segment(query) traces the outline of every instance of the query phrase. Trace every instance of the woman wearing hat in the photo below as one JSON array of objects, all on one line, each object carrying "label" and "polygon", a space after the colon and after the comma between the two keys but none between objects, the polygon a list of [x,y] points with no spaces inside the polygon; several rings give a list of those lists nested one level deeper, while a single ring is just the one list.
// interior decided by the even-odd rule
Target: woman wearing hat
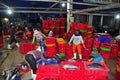
[{"label": "woman wearing hat", "polygon": [[103,57],[99,54],[97,50],[93,51],[92,51],[90,55],[90,59],[87,61],[92,62],[104,62]]}]

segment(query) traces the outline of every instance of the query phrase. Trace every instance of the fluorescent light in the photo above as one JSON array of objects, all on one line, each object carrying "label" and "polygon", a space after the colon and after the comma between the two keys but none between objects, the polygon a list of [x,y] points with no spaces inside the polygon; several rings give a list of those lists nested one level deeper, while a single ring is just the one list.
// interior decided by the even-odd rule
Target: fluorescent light
[{"label": "fluorescent light", "polygon": [[67,5],[64,3],[62,3],[61,6],[64,7]]},{"label": "fluorescent light", "polygon": [[117,14],[116,17],[116,19],[120,19],[120,14]]},{"label": "fluorescent light", "polygon": [[12,14],[12,10],[10,9],[8,9],[7,12],[10,16]]}]

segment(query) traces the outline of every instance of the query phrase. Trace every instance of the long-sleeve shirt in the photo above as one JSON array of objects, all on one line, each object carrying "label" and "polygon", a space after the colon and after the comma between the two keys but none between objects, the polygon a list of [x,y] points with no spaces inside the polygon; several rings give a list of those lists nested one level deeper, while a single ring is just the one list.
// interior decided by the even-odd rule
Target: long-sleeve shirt
[{"label": "long-sleeve shirt", "polygon": [[35,38],[38,40],[42,41],[45,35],[39,31],[35,30],[33,36],[33,40],[35,40]]},{"label": "long-sleeve shirt", "polygon": [[73,44],[77,44],[84,43],[83,38],[82,40],[82,36],[76,36],[73,34],[69,42],[70,43],[71,43],[73,39]]},{"label": "long-sleeve shirt", "polygon": [[14,37],[16,32],[15,31],[14,27],[13,29],[12,27],[9,31],[11,37]]},{"label": "long-sleeve shirt", "polygon": [[26,55],[28,54],[32,54],[36,60],[42,59],[40,60],[45,61],[45,59],[42,52],[41,52],[37,50],[31,50],[33,51],[29,51]]}]

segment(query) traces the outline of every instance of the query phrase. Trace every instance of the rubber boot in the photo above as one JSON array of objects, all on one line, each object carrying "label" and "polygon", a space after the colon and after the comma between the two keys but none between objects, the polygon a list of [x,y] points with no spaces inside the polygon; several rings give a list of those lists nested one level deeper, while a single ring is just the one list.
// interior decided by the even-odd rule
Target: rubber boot
[{"label": "rubber boot", "polygon": [[82,59],[82,55],[80,54],[79,53],[79,58]]},{"label": "rubber boot", "polygon": [[8,44],[8,49],[12,49],[10,44]]},{"label": "rubber boot", "polygon": [[36,74],[33,74],[33,71],[31,69],[31,73],[33,80],[36,80]]},{"label": "rubber boot", "polygon": [[16,45],[19,49],[19,44],[17,43],[16,44]]},{"label": "rubber boot", "polygon": [[75,53],[74,52],[72,60],[73,59],[77,59],[77,54]]}]

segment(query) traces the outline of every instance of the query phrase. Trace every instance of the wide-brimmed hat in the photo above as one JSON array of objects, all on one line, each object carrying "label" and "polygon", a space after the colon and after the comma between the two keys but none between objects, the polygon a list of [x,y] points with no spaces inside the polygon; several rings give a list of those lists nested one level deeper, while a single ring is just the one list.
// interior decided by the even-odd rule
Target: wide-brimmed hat
[{"label": "wide-brimmed hat", "polygon": [[92,51],[90,55],[92,57],[96,57],[100,56],[99,52],[96,50],[94,51]]}]

